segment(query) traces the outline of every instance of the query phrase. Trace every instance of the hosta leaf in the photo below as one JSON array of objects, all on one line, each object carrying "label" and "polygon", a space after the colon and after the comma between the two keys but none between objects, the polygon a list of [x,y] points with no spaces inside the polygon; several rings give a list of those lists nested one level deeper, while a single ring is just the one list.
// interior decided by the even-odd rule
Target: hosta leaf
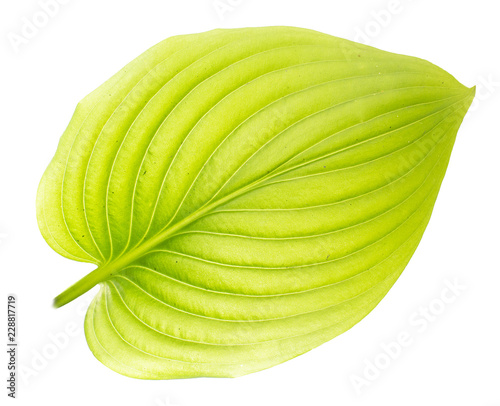
[{"label": "hosta leaf", "polygon": [[446,72],[423,60],[389,53],[313,31],[295,28],[271,27],[212,31],[166,39],[136,59],[81,101],[41,182],[37,202],[39,227],[53,250],[71,259],[95,263],[99,267],[55,299],[56,306],[64,305],[97,284],[102,286],[87,312],[85,327],[87,341],[96,358],[114,370],[131,377],[157,379],[203,376],[237,376],[270,367],[307,351],[351,328],[374,308],[400,275],[417,246],[428,221],[448,163],[456,133],[475,92],[463,86]]}]

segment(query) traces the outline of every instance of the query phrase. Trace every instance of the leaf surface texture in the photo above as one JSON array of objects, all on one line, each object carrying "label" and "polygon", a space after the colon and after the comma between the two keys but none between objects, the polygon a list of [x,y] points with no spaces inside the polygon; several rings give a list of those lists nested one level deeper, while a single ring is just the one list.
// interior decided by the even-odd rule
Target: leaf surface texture
[{"label": "leaf surface texture", "polygon": [[102,286],[88,310],[85,322],[86,339],[96,357],[113,370],[136,378],[163,379],[205,376],[238,376],[270,367],[303,353],[346,331],[370,312],[394,284],[417,247],[432,212],[459,126],[475,94],[441,69],[421,59],[393,54],[310,30],[286,27],[219,30],[170,38],[149,49],[80,102],[40,183],[37,201],[39,227],[48,244],[60,254],[74,260],[94,263],[99,267],[56,299],[56,307],[65,304],[98,283]]}]

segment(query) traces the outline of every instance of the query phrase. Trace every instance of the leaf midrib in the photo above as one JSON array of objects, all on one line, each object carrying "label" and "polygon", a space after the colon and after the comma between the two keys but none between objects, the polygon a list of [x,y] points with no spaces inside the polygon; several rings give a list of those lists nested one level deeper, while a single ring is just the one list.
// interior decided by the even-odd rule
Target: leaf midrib
[{"label": "leaf midrib", "polygon": [[97,268],[71,286],[55,298],[53,303],[56,308],[61,307],[82,295],[99,283],[111,278],[115,273],[144,255],[154,247],[167,239],[176,232],[201,217],[214,208],[245,193],[264,179],[260,179],[218,200],[207,206],[201,208],[191,214],[164,231],[157,234],[127,253],[117,259]]},{"label": "leaf midrib", "polygon": [[[198,209],[170,227],[152,237],[122,256],[112,261],[97,268],[72,285],[54,299],[54,306],[57,308],[65,305],[82,295],[98,284],[110,278],[115,274],[147,253],[153,248],[164,241],[189,224],[195,221],[217,207],[247,192],[277,174],[273,172],[245,186],[226,196]],[[470,95],[468,91],[465,96],[451,105],[455,105],[464,100]]]}]

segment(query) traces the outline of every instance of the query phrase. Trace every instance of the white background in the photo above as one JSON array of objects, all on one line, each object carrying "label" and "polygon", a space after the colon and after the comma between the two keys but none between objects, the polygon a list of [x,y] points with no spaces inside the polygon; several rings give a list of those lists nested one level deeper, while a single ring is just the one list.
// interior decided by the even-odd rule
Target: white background
[{"label": "white background", "polygon": [[[498,261],[500,246],[499,192],[500,144],[499,124],[500,108],[500,2],[496,0],[392,0],[363,1],[221,0],[174,1],[160,0],[67,0],[45,22],[38,0],[2,0],[0,7],[1,42],[0,85],[0,226],[1,306],[6,309],[6,294],[15,292],[18,302],[19,366],[23,367],[16,400],[8,399],[3,388],[0,403],[26,405],[133,405],[170,406],[218,405],[455,405],[500,406],[500,268]],[[38,182],[78,101],[132,59],[157,42],[172,35],[204,31],[218,27],[263,26],[267,25],[289,25],[310,28],[372,45],[390,51],[422,57],[447,70],[467,86],[477,85],[477,97],[460,130],[451,160],[430,224],[412,261],[386,298],[365,320],[341,336],[304,355],[268,370],[235,379],[200,379],[165,381],[141,381],[121,376],[100,364],[89,351],[83,333],[83,314],[94,290],[58,311],[51,307],[51,299],[94,267],[61,258],[46,245],[38,230],[35,215],[35,198]],[[382,370],[367,372],[366,364],[387,360],[381,347],[395,340],[403,332],[408,332],[410,342]],[[39,31],[15,47],[11,39],[22,34],[23,24],[38,17]],[[443,304],[439,296],[449,283],[461,284],[450,303]],[[430,323],[417,312],[430,306],[436,314]],[[7,362],[2,348],[1,380],[6,388]],[[367,381],[357,390],[352,382],[353,376]],[[6,349],[6,327],[1,327],[1,346]],[[6,325],[6,316],[2,316],[0,323]]]}]

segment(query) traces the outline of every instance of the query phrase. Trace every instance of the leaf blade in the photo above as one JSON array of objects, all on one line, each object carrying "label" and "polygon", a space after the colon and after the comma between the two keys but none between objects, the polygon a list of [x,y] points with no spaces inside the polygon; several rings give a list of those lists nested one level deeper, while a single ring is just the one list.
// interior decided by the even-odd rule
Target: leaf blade
[{"label": "leaf blade", "polygon": [[56,299],[56,306],[63,305],[96,284],[102,285],[85,318],[86,339],[97,358],[115,371],[138,378],[159,379],[200,376],[236,376],[266,368],[303,353],[345,331],[368,314],[385,295],[409,261],[426,227],[446,169],[456,134],[474,94],[447,73],[423,60],[389,53],[311,31],[284,27],[271,27],[259,29],[223,30],[169,39],[144,54],[86,98],[77,110],[41,183],[37,203],[40,228],[49,245],[67,258],[95,262],[99,267]]}]

